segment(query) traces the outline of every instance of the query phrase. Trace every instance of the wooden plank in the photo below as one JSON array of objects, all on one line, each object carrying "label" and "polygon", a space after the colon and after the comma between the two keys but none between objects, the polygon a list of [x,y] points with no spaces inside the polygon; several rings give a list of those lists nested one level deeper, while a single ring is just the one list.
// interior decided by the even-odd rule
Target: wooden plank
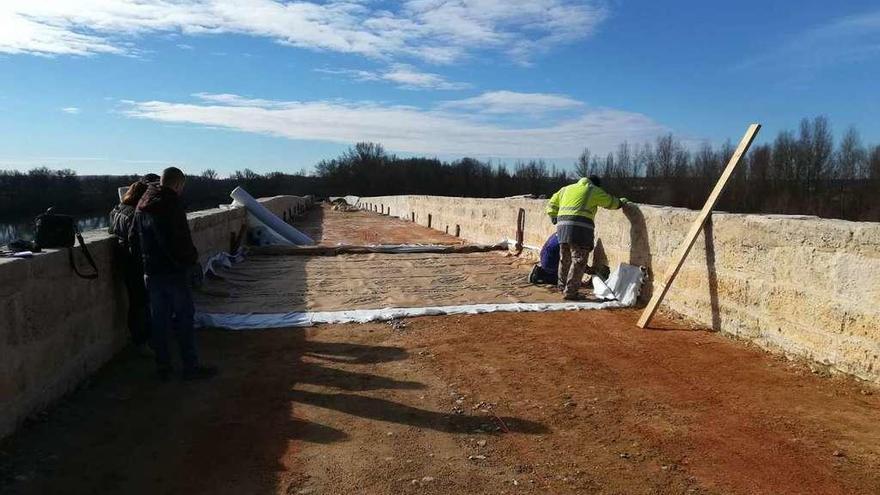
[{"label": "wooden plank", "polygon": [[662,283],[655,290],[651,299],[637,323],[638,327],[645,328],[653,317],[679,271],[716,203],[724,189],[729,179],[754,140],[761,127],[761,124],[752,124],[748,129],[708,198],[705,204],[684,240],[678,249],[675,256],[676,261],[669,267]]}]

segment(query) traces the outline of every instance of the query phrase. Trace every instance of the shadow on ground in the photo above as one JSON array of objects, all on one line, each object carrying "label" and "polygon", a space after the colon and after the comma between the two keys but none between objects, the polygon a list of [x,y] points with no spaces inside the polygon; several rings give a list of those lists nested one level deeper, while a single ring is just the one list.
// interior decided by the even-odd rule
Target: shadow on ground
[{"label": "shadow on ground", "polygon": [[[213,381],[197,383],[174,382],[163,384],[154,381],[150,361],[126,353],[105,367],[92,382],[0,445],[0,492],[5,494],[58,493],[271,493],[296,481],[298,442],[325,444],[348,441],[358,431],[345,431],[300,417],[298,404],[306,404],[371,420],[447,432],[472,431],[494,423],[496,419],[438,412],[359,393],[368,391],[419,390],[426,388],[421,382],[397,380],[370,372],[382,364],[409,359],[408,351],[399,347],[309,340],[303,328],[243,333],[208,331],[201,333],[206,360],[219,364],[223,374]],[[542,425],[508,417],[501,419],[512,432],[539,433],[547,431]],[[337,366],[359,367],[351,371]]]}]

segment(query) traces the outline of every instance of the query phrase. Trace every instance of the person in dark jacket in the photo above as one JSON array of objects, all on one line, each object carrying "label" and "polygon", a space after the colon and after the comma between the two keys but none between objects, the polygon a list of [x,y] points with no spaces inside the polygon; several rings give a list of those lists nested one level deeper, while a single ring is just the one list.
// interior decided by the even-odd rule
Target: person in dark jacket
[{"label": "person in dark jacket", "polygon": [[147,355],[152,354],[148,347],[150,343],[150,335],[149,310],[146,291],[144,284],[144,274],[137,231],[133,227],[136,206],[147,189],[149,183],[159,181],[159,176],[155,174],[149,174],[131,184],[119,203],[110,213],[109,233],[116,237],[116,260],[121,270],[128,297],[128,308],[127,321],[133,345],[140,354]]},{"label": "person in dark jacket", "polygon": [[159,184],[151,184],[139,202],[136,210],[135,221],[139,235],[152,324],[153,347],[156,354],[159,378],[164,381],[170,379],[172,371],[168,335],[172,329],[176,335],[183,365],[183,378],[187,380],[209,378],[217,374],[216,368],[199,364],[193,323],[194,308],[190,285],[190,276],[195,269],[201,275],[197,250],[193,244],[185,211],[180,199],[186,179],[182,171],[174,166],[164,170]]}]

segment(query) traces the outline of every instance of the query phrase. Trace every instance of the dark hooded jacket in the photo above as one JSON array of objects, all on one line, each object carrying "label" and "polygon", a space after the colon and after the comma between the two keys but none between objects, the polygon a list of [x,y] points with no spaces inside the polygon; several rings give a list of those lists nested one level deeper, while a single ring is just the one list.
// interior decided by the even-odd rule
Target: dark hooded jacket
[{"label": "dark hooded jacket", "polygon": [[151,183],[136,207],[135,224],[139,235],[145,275],[184,274],[198,261],[198,253],[193,244],[185,211],[178,195],[172,189]]},{"label": "dark hooded jacket", "polygon": [[[133,252],[132,247],[129,243],[130,239],[132,238],[135,212],[135,206],[119,203],[110,213],[110,218],[109,233],[115,236],[120,247],[126,252]],[[139,245],[136,249],[139,251]]]},{"label": "dark hooded jacket", "polygon": [[138,230],[135,227],[135,219],[136,207],[121,203],[110,212],[110,218],[109,233],[116,237],[119,255],[125,266],[130,269],[133,277],[143,278],[143,273],[141,249]]}]

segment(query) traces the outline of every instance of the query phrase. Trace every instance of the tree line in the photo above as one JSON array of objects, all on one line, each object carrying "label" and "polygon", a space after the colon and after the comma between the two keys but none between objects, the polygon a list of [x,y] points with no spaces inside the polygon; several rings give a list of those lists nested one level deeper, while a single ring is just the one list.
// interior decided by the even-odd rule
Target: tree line
[{"label": "tree line", "polygon": [[[385,151],[379,143],[358,143],[335,158],[319,162],[312,172],[260,174],[246,168],[223,178],[211,168],[189,178],[185,197],[190,209],[202,209],[229,202],[228,193],[239,184],[255,196],[287,194],[315,196],[421,194],[454,196],[499,197],[527,194],[547,196],[579,177],[598,174],[607,190],[637,202],[699,209],[735,149],[730,141],[716,147],[706,143],[691,149],[670,133],[648,143],[622,143],[612,152],[600,156],[585,148],[571,170],[538,160],[519,162],[509,165],[467,157],[449,162],[427,157],[400,157]],[[880,221],[880,203],[875,199],[880,188],[880,145],[866,146],[854,128],[848,129],[836,145],[828,119],[822,116],[802,120],[798,129],[781,131],[771,143],[753,146],[720,199],[718,209],[730,212],[804,214],[863,221]],[[25,172],[0,171],[0,221],[18,221],[31,218],[52,205],[59,211],[80,215],[104,214],[117,200],[117,188],[137,180],[138,176],[78,176],[70,169],[54,170],[42,167]]]},{"label": "tree line", "polygon": [[[537,160],[517,163],[510,169],[505,165],[465,158],[448,163],[428,158],[400,158],[386,153],[378,143],[360,143],[334,159],[320,162],[315,168],[323,186],[337,194],[375,195],[398,194],[435,194],[457,196],[499,197],[524,194],[548,195],[579,177],[599,175],[606,190],[638,202],[700,209],[736,149],[729,140],[716,148],[707,142],[691,150],[669,133],[650,142],[635,144],[623,142],[614,151],[600,156],[585,148],[570,171]],[[835,147],[830,121],[825,116],[802,120],[797,131],[780,131],[772,143],[752,146],[729,183],[716,208],[728,212],[799,214],[862,221],[880,221],[880,145],[865,146],[855,128],[848,128]]]}]

